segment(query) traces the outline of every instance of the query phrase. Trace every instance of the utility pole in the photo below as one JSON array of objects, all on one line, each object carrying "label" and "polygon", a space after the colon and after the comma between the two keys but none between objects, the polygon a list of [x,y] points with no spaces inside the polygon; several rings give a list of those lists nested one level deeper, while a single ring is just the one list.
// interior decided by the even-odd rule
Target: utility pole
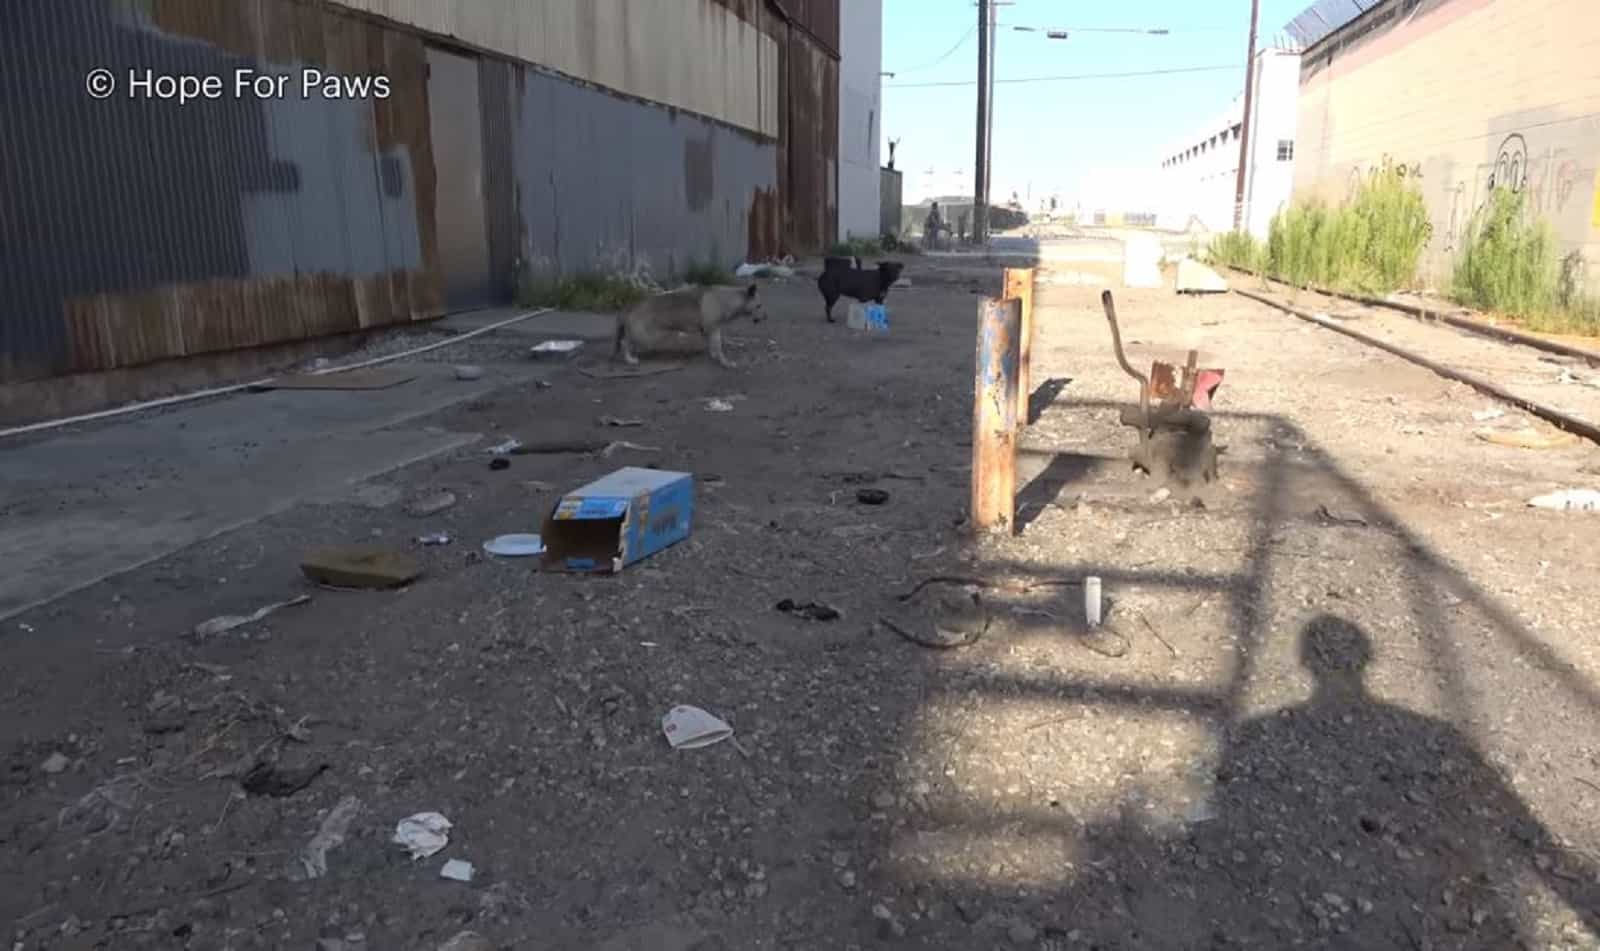
[{"label": "utility pole", "polygon": [[1259,15],[1259,0],[1252,0],[1247,63],[1239,150],[1240,154],[1236,179],[1235,207],[1232,227],[1236,231],[1242,230],[1247,178],[1250,162],[1250,144],[1257,34]]},{"label": "utility pole", "polygon": [[991,38],[991,0],[978,0],[978,69],[975,176],[974,189],[973,236],[981,241],[987,230],[987,211],[989,147],[988,131],[992,65],[990,60]]},{"label": "utility pole", "polygon": [[997,9],[1001,0],[988,0],[988,76],[985,139],[985,152],[990,162],[985,171],[983,200],[984,204],[983,227],[981,234],[976,236],[979,247],[986,246],[991,226],[992,168],[993,152],[994,98],[996,64],[997,20]]}]

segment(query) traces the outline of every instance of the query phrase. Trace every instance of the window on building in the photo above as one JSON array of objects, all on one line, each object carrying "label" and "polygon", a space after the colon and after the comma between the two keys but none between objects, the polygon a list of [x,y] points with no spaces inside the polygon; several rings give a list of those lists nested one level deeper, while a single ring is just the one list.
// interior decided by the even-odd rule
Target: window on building
[{"label": "window on building", "polygon": [[1277,161],[1289,161],[1293,159],[1294,155],[1294,144],[1293,140],[1279,140],[1277,144]]}]

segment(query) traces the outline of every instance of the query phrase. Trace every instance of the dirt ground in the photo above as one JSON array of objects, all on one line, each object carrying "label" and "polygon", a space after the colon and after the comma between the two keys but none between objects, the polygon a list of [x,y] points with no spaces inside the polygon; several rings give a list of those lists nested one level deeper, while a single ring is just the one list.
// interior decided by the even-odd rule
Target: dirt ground
[{"label": "dirt ground", "polygon": [[[1020,535],[974,543],[965,534],[976,294],[999,290],[997,270],[915,260],[891,300],[892,334],[871,340],[824,321],[806,281],[768,287],[770,322],[736,331],[736,372],[705,365],[635,381],[601,381],[553,367],[546,387],[520,386],[439,414],[439,428],[545,438],[610,436],[661,449],[602,457],[521,456],[494,472],[482,444],[401,470],[349,503],[297,507],[12,620],[1,638],[0,912],[16,948],[436,949],[468,930],[486,947],[631,951],[892,948],[1598,948],[1600,939],[1600,623],[1594,619],[1600,515],[1529,509],[1533,494],[1600,483],[1593,445],[1523,450],[1475,439],[1487,401],[1428,372],[1240,297],[1119,291],[1124,336],[1136,365],[1199,348],[1202,364],[1227,368],[1215,416],[1223,479],[1200,497],[1156,495],[1123,461],[1133,437],[1115,418],[1136,390],[1115,366],[1096,288],[1040,277],[1036,420],[1023,439]],[[627,463],[697,474],[693,536],[612,578],[548,574],[481,554],[484,538],[534,530],[560,493]],[[376,539],[415,551],[427,574],[397,594],[314,588],[296,567],[307,548]],[[963,588],[934,584],[906,603],[896,597],[937,574],[976,578],[984,635],[968,647],[933,650],[896,635]],[[701,706],[732,724],[737,742],[675,752],[662,738],[660,717],[677,703]],[[449,817],[449,847],[417,862],[390,841],[398,820],[425,810]],[[1084,575],[1101,577],[1122,655],[1080,635]],[[327,768],[285,797],[242,792],[241,774],[263,759],[285,770]],[[301,593],[312,601],[199,643],[182,634],[213,615],[242,613]],[[305,879],[302,854],[325,821],[354,815],[322,878]],[[773,608],[783,598],[833,605],[840,619],[807,622]],[[405,501],[444,488],[459,501],[432,518],[408,516]],[[446,858],[475,865],[470,884],[440,878]],[[474,363],[523,359],[475,339]],[[455,543],[419,549],[413,537],[442,529]],[[642,419],[639,428],[601,428],[601,414]],[[1436,330],[1434,355],[1449,361],[1454,334]],[[888,490],[884,505],[856,501],[866,486]]]}]

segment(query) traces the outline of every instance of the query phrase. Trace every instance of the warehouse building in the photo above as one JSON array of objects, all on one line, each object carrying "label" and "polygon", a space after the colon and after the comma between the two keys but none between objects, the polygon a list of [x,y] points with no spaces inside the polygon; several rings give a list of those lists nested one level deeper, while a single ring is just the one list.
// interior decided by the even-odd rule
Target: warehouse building
[{"label": "warehouse building", "polygon": [[[840,0],[528,0],[462,3],[357,0],[12,0],[0,6],[0,120],[7,133],[0,169],[0,419],[34,417],[150,394],[151,379],[189,385],[283,361],[303,341],[436,317],[446,311],[513,301],[519,282],[535,275],[645,269],[662,279],[694,264],[815,251],[837,236]],[[180,98],[185,77],[220,77],[220,95]]]},{"label": "warehouse building", "polygon": [[[1162,148],[1154,191],[1158,226],[1169,230],[1228,231],[1233,229],[1245,99],[1242,90],[1229,105]],[[1292,192],[1296,142],[1296,106],[1300,56],[1296,46],[1282,37],[1257,52],[1252,95],[1248,169],[1240,228],[1265,239],[1273,215],[1288,202]]]},{"label": "warehouse building", "polygon": [[1587,280],[1596,284],[1600,234],[1600,5],[1593,0],[1320,0],[1287,28],[1305,44],[1299,81],[1299,137],[1295,167],[1295,193],[1337,203],[1352,193],[1356,181],[1387,160],[1419,175],[1433,228],[1425,267],[1434,282],[1444,282],[1473,215],[1497,188],[1524,192],[1527,210],[1550,223],[1570,267],[1588,261]]},{"label": "warehouse building", "polygon": [[839,84],[839,167],[838,238],[843,241],[852,237],[878,238],[882,230],[880,195],[884,174],[880,167],[882,114],[882,95],[881,91],[883,19],[882,0],[839,0],[841,9]]}]

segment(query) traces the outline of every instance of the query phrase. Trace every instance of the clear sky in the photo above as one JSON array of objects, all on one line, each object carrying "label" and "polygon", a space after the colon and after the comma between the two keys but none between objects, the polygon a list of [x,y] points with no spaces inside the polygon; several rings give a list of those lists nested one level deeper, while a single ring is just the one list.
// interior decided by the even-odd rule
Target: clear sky
[{"label": "clear sky", "polygon": [[[998,10],[992,197],[998,203],[1031,186],[1036,195],[1056,190],[1071,198],[1127,168],[1152,166],[1162,145],[1220,114],[1243,88],[1250,10],[1250,0],[1126,0],[1090,3],[1077,0],[1016,0]],[[883,77],[884,159],[889,139],[899,139],[895,164],[906,173],[906,201],[916,201],[916,173],[932,167],[947,177],[963,171],[962,193],[971,194],[976,120],[977,10],[975,0],[884,0],[883,70],[896,75]],[[1312,0],[1261,0],[1260,42],[1267,42]],[[1008,79],[1056,76],[1094,76],[1203,68],[1223,68],[1156,75],[1007,83]],[[1014,29],[1015,25],[1069,31],[1065,41]],[[1091,30],[1169,29],[1169,36]]]}]

